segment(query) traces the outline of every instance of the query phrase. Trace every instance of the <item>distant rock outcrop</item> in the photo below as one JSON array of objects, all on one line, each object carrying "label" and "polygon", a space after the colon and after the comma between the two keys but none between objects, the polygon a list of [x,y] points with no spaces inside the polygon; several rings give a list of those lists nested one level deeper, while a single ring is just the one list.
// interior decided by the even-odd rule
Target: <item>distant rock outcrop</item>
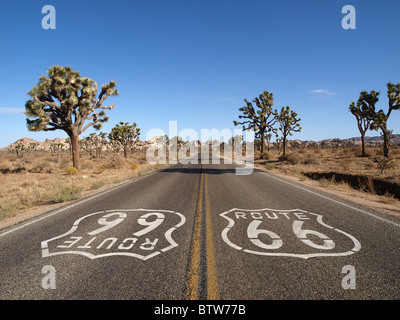
[{"label": "distant rock outcrop", "polygon": [[[23,147],[23,150],[51,151],[55,147],[59,150],[69,150],[69,144],[66,138],[47,139],[42,142],[27,137],[23,137],[10,145],[0,150],[15,149],[15,147],[19,145]],[[308,140],[304,141],[297,139],[288,141],[293,145],[303,146],[318,145],[333,146],[341,144],[352,145],[361,145],[361,137],[352,137],[354,138],[342,139],[335,138],[331,139],[326,139],[319,141],[312,141]],[[192,146],[201,147],[205,145],[213,146],[225,144],[219,140],[209,140],[205,142],[198,140],[193,140],[189,142]],[[146,141],[139,141],[136,145],[138,149],[146,149],[148,146],[161,143],[157,140],[161,137],[155,137]],[[365,140],[367,144],[379,144],[383,142],[383,137],[379,136],[372,137],[366,137]],[[400,144],[400,134],[393,134],[391,137],[391,143],[396,144]]]}]

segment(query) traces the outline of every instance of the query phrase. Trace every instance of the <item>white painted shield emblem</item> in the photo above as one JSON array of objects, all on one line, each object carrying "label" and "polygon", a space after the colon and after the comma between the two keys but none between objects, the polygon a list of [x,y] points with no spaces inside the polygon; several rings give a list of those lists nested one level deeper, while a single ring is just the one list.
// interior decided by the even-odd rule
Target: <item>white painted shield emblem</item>
[{"label": "white painted shield emblem", "polygon": [[281,210],[267,209],[253,210],[239,209],[235,208],[220,214],[224,218],[228,221],[228,225],[222,232],[222,238],[228,245],[235,249],[251,254],[266,256],[277,256],[296,257],[306,259],[313,257],[330,256],[345,256],[353,254],[357,252],[361,249],[361,244],[355,237],[346,232],[324,223],[322,215],[297,209],[291,210]]},{"label": "white painted shield emblem", "polygon": [[76,254],[85,256],[92,259],[110,256],[128,256],[137,258],[141,260],[146,260],[178,246],[171,236],[174,231],[185,223],[186,219],[182,214],[178,212],[163,210],[134,209],[136,210],[117,210],[103,211],[89,214],[75,221],[71,229],[65,233],[44,241],[41,243],[42,253],[42,257],[69,254]]}]

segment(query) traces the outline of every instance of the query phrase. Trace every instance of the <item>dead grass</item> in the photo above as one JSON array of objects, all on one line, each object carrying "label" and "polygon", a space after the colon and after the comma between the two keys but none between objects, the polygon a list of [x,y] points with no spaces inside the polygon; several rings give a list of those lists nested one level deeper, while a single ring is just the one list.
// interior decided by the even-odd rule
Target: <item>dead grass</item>
[{"label": "dead grass", "polygon": [[145,160],[145,152],[137,152],[126,159],[122,156],[104,155],[100,158],[89,158],[83,154],[81,159],[82,169],[79,173],[72,168],[71,156],[67,153],[54,156],[48,153],[35,153],[25,154],[23,158],[18,158],[14,155],[3,152],[0,156],[0,221],[19,215],[25,211],[56,204],[76,200],[92,192],[99,192],[118,183],[137,178],[162,167],[162,165],[149,165]]},{"label": "dead grass", "polygon": [[[260,169],[284,175],[290,177],[314,187],[322,188],[326,191],[336,194],[353,201],[370,206],[376,210],[400,216],[400,201],[392,194],[388,192],[383,195],[378,195],[375,190],[372,181],[374,179],[380,179],[400,184],[400,146],[395,146],[391,147],[391,159],[388,164],[381,161],[382,151],[382,147],[369,147],[366,149],[368,157],[360,157],[360,148],[356,147],[316,149],[289,149],[284,160],[276,150],[270,150],[268,153],[268,159],[261,159],[256,150],[255,157],[255,166]],[[366,176],[368,178],[364,181],[360,181],[360,186],[358,191],[345,182],[340,182],[336,181],[335,177],[329,178],[324,177],[314,182],[305,176],[310,173],[331,173],[331,172],[341,174]]]},{"label": "dead grass", "polygon": [[382,161],[376,155],[381,156],[382,151],[380,147],[373,147],[367,148],[367,153],[372,156],[366,157],[360,157],[358,148],[354,147],[340,149],[336,148],[318,149],[289,149],[285,159],[275,150],[268,151],[268,159],[260,159],[258,151],[255,153],[256,163],[260,165],[272,167],[283,172],[288,171],[291,167],[295,166],[298,171],[303,173],[312,172],[334,172],[358,175],[363,175],[395,182],[400,183],[400,147],[392,147],[390,165],[386,165],[382,173]]}]

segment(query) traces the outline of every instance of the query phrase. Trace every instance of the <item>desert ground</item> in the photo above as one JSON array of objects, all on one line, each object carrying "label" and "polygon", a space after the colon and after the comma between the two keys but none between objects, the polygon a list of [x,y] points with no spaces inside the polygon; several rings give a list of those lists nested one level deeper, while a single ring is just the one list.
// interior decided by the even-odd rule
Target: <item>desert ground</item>
[{"label": "desert ground", "polygon": [[289,179],[320,190],[352,201],[379,211],[394,215],[400,216],[400,146],[391,146],[390,161],[383,161],[382,146],[367,146],[365,158],[360,156],[361,151],[359,146],[341,147],[331,147],[310,149],[306,148],[298,149],[289,149],[286,158],[282,160],[282,154],[275,149],[271,149],[265,154],[264,159],[260,159],[260,155],[256,152],[255,167],[261,170],[284,176]]},{"label": "desert ground", "polygon": [[106,153],[96,158],[86,154],[81,154],[81,164],[82,170],[78,172],[72,168],[72,160],[68,151],[54,153],[41,151],[28,153],[19,156],[3,151],[0,155],[0,211],[0,227],[11,225],[57,207],[64,204],[99,192],[130,180],[136,179],[160,168],[164,165],[151,165],[147,163],[145,151],[139,151],[129,154],[127,158],[122,155],[118,155],[111,153]]}]

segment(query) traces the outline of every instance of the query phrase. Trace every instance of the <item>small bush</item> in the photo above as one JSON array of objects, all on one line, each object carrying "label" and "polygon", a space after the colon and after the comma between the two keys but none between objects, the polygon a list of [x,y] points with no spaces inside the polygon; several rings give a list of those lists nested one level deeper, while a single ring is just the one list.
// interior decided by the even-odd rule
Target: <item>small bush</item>
[{"label": "small bush", "polygon": [[47,195],[47,199],[52,202],[56,203],[60,203],[70,201],[76,200],[80,198],[82,189],[72,185],[68,186],[61,185],[59,182],[54,188],[53,192]]},{"label": "small bush", "polygon": [[7,173],[12,171],[12,166],[9,162],[5,161],[3,161],[0,165],[0,171],[3,173]]},{"label": "small bush", "polygon": [[59,167],[59,169],[64,170],[66,170],[70,165],[70,161],[68,160],[64,159],[60,162]]},{"label": "small bush", "polygon": [[335,182],[335,178],[333,175],[331,179],[329,179],[324,177],[319,180],[319,182],[320,186],[324,188],[328,188],[331,184]]},{"label": "small bush", "polygon": [[269,160],[270,160],[271,157],[269,153],[265,151],[261,154],[260,155],[260,159]]},{"label": "small bush", "polygon": [[132,170],[136,170],[139,166],[140,165],[134,162],[131,163],[131,168]]},{"label": "small bush", "polygon": [[275,169],[275,165],[273,164],[268,163],[264,165],[266,166],[264,167],[268,170],[272,170]]},{"label": "small bush", "polygon": [[358,182],[359,188],[361,191],[368,192],[373,194],[377,193],[376,192],[374,185],[374,182],[372,178],[368,176],[366,180],[358,178]]},{"label": "small bush", "polygon": [[304,159],[303,159],[302,163],[306,165],[319,165],[320,163],[319,159],[317,157],[313,156],[309,156]]},{"label": "small bush", "polygon": [[91,188],[91,189],[95,190],[93,189],[97,189],[101,188],[104,184],[105,186],[105,182],[102,180],[98,180],[100,181],[96,181],[92,183]]},{"label": "small bush", "polygon": [[93,163],[90,161],[83,161],[81,164],[81,169],[84,170],[89,170],[93,169]]},{"label": "small bush", "polygon": [[16,203],[1,203],[0,206],[0,221],[4,219],[13,215],[18,206]]},{"label": "small bush", "polygon": [[65,172],[66,172],[67,175],[76,175],[78,174],[78,170],[74,167],[70,167],[68,168],[67,168]]},{"label": "small bush", "polygon": [[350,169],[354,162],[354,160],[349,158],[345,158],[347,159],[342,159],[340,162],[340,166],[346,171],[348,171]]},{"label": "small bush", "polygon": [[293,154],[289,154],[286,158],[286,160],[289,164],[294,165],[298,164],[299,162],[300,164],[300,159]]},{"label": "small bush", "polygon": [[47,161],[44,161],[33,167],[32,168],[30,171],[34,173],[54,173],[56,170],[53,165],[53,164]]},{"label": "small bush", "polygon": [[388,159],[384,157],[376,157],[375,160],[376,163],[381,175],[385,172],[384,171],[391,168],[391,162],[390,164],[391,159]]},{"label": "small bush", "polygon": [[115,157],[117,158],[113,158],[104,166],[108,169],[122,169],[126,167],[126,163],[125,159],[124,159],[120,157]]}]

